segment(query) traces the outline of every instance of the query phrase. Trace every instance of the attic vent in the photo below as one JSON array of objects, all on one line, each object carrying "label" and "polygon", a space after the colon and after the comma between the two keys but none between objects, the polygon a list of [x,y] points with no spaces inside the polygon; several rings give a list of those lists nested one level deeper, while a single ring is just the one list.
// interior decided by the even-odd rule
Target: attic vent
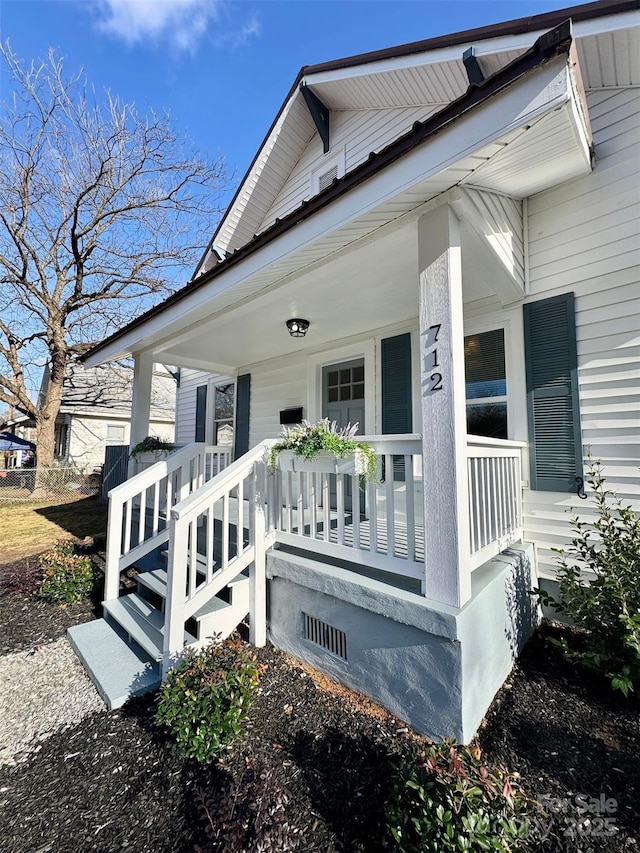
[{"label": "attic vent", "polygon": [[321,192],[331,185],[334,180],[338,177],[338,164],[336,164],[325,172],[319,175],[318,180],[318,192]]},{"label": "attic vent", "polygon": [[342,631],[308,614],[303,613],[304,619],[304,637],[308,640],[333,654],[345,661],[347,660],[347,643],[346,634]]}]

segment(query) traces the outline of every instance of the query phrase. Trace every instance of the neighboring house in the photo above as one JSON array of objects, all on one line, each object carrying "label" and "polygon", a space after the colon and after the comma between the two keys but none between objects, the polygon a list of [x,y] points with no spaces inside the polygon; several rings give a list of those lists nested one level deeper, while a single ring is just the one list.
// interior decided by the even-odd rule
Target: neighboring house
[{"label": "neighboring house", "polygon": [[[103,366],[90,368],[79,365],[72,365],[64,384],[62,401],[55,428],[55,457],[57,463],[71,465],[84,474],[104,464],[105,448],[114,445],[129,445],[131,421],[131,405],[133,385],[133,369],[120,366]],[[149,433],[169,442],[174,440],[175,426],[176,380],[170,372],[158,365],[153,373],[149,422]],[[27,425],[31,423],[25,415],[12,420],[15,425]],[[44,372],[40,395],[45,394],[48,381],[48,370]]]},{"label": "neighboring house", "polygon": [[[609,486],[624,499],[638,501],[638,430],[640,13],[637,2],[600,2],[302,68],[188,286],[99,345],[85,359],[91,365],[134,355],[136,368],[134,414],[142,437],[153,362],[162,360],[190,371],[179,392],[177,429],[180,441],[196,442],[111,494],[104,622],[74,629],[71,639],[113,705],[158,677],[133,659],[131,684],[111,688],[99,674],[107,650],[118,646],[109,625],[118,624],[165,670],[186,643],[229,630],[249,611],[251,641],[273,643],[377,700],[426,734],[470,739],[536,621],[529,588],[555,578],[554,553],[571,538],[567,510],[583,504],[586,450],[602,461]],[[284,422],[323,417],[357,422],[380,458],[381,483],[361,492],[360,513],[352,508],[358,479],[295,471],[266,475],[264,453]],[[230,393],[215,388],[235,384],[233,465],[228,448],[212,448]],[[145,559],[138,595],[119,597],[119,570]],[[150,606],[146,589],[167,600],[165,610]],[[167,572],[157,555],[168,546]]]}]

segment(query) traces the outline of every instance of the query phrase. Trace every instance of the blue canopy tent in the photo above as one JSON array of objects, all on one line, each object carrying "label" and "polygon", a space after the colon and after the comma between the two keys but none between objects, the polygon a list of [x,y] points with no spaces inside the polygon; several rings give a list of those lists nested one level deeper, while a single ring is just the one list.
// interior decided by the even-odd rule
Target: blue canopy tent
[{"label": "blue canopy tent", "polygon": [[33,443],[8,432],[0,432],[0,452],[7,452],[25,450],[35,451],[37,446]]}]

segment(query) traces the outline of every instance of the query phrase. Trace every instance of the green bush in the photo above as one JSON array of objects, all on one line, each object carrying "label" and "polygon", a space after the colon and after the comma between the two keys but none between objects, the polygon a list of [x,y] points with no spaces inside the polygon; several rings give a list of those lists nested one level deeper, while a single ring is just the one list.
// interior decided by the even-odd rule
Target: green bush
[{"label": "green bush", "polygon": [[250,705],[251,698],[258,684],[258,668],[254,657],[241,642],[229,641],[222,643],[216,641],[199,651],[188,650],[179,665],[168,673],[167,679],[161,688],[155,719],[157,723],[167,728],[179,754],[204,762],[209,762],[219,755],[239,734]]},{"label": "green bush", "polygon": [[73,604],[83,599],[90,593],[93,583],[93,569],[90,557],[76,554],[73,540],[59,540],[52,549],[42,554],[39,559],[41,578],[38,590],[39,596],[48,601],[56,603]]},{"label": "green bush", "polygon": [[388,848],[401,853],[463,853],[467,851],[515,851],[528,834],[527,801],[510,773],[501,768],[489,769],[482,761],[480,748],[459,746],[450,740],[430,747],[423,752],[403,760],[393,781],[391,797],[385,810],[385,819],[388,835]]},{"label": "green bush", "polygon": [[566,615],[579,627],[586,631],[585,644],[579,647],[569,647],[566,641],[557,642],[569,657],[604,674],[611,680],[612,687],[627,696],[640,681],[640,516],[630,507],[622,504],[613,492],[606,489],[600,463],[590,459],[591,465],[588,477],[596,512],[595,521],[583,521],[576,515],[571,522],[575,536],[567,550],[556,549],[560,555],[558,576],[559,598],[555,598],[547,591],[538,588],[533,591],[545,604]]}]

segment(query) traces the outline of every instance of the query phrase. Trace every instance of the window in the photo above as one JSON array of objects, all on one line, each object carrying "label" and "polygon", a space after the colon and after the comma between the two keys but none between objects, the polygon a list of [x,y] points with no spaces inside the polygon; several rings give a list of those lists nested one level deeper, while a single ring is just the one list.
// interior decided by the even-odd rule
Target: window
[{"label": "window", "polygon": [[233,382],[227,384],[215,386],[214,391],[213,424],[213,445],[233,445],[234,432],[233,428],[235,393],[235,386]]},{"label": "window", "polygon": [[122,425],[111,425],[111,424],[107,426],[106,446],[124,445],[125,441],[125,427]]},{"label": "window", "polygon": [[507,391],[504,328],[493,330],[466,336],[464,349],[465,361],[467,412],[467,430],[469,434],[501,439],[507,439]]},{"label": "window", "polygon": [[66,456],[69,426],[66,422],[56,427],[55,438],[55,457],[60,459]]}]

